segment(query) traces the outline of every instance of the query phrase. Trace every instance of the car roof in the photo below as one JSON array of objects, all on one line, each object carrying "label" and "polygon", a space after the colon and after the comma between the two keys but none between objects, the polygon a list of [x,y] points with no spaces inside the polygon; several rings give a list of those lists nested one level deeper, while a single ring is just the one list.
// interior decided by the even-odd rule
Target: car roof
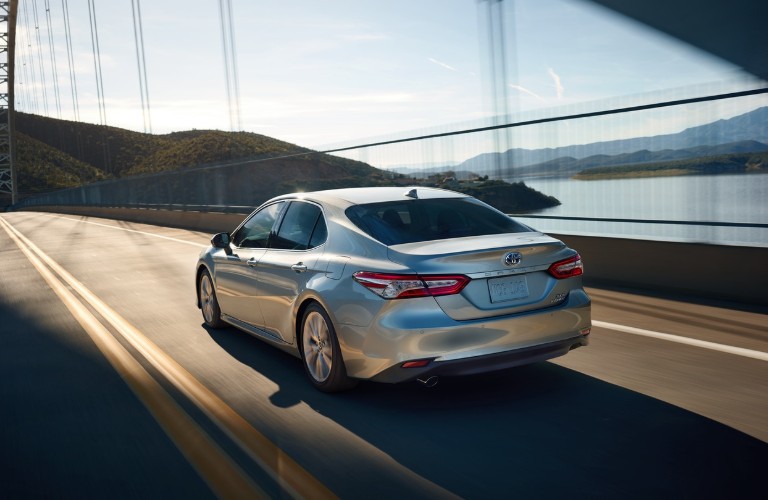
[{"label": "car roof", "polygon": [[417,186],[409,186],[405,187],[368,187],[339,189],[302,193],[294,193],[290,195],[281,196],[280,198],[296,198],[312,200],[337,205],[351,205],[415,199],[454,198],[465,198],[469,195],[447,190]]}]

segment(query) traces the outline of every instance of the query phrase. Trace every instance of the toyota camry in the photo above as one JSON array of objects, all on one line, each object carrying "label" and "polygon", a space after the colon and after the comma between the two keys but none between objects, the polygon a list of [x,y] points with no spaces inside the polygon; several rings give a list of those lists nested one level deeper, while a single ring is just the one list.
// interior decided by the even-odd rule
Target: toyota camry
[{"label": "toyota camry", "polygon": [[345,189],[291,194],[269,200],[247,217],[233,232],[216,234],[209,247],[200,253],[196,271],[197,302],[206,325],[214,329],[232,325],[302,359],[308,379],[318,390],[333,392],[348,389],[360,379],[392,383],[416,380],[432,386],[439,376],[457,376],[498,370],[560,356],[587,343],[591,326],[590,301],[582,286],[583,263],[578,253],[559,241],[521,223],[473,197],[451,191],[421,187],[382,187]]}]

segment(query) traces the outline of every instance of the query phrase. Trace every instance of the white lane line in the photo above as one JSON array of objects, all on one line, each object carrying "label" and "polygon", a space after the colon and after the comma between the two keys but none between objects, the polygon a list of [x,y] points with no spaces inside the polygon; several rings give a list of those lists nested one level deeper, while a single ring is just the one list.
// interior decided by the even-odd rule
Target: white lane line
[{"label": "white lane line", "polygon": [[208,245],[192,242],[171,237],[164,236],[148,232],[131,229],[100,223],[58,215],[48,214],[39,214],[47,217],[64,219],[82,223],[85,223],[108,228],[125,231],[163,239],[195,246],[202,248],[208,247]]},{"label": "white lane line", "polygon": [[763,352],[700,340],[669,334],[605,322],[592,320],[592,325],[597,327],[609,329],[626,333],[644,336],[684,344],[698,347],[765,361],[768,361],[768,353]]}]

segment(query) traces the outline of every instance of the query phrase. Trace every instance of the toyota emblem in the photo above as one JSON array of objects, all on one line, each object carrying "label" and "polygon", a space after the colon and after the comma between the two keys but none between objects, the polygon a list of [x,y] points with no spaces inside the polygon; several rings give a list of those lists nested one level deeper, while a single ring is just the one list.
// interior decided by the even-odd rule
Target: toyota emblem
[{"label": "toyota emblem", "polygon": [[508,252],[504,257],[504,264],[508,266],[512,266],[516,265],[520,263],[522,259],[522,254],[518,252]]}]

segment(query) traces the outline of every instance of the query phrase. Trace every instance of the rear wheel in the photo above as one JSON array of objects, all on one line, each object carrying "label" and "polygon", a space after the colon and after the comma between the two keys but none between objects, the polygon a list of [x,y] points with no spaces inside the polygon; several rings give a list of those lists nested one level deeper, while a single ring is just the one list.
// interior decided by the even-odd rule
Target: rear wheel
[{"label": "rear wheel", "polygon": [[301,352],[305,370],[311,383],[318,389],[325,392],[339,392],[356,386],[356,381],[347,377],[346,372],[334,327],[325,310],[317,302],[307,306],[303,316],[301,334]]},{"label": "rear wheel", "polygon": [[207,270],[203,270],[200,276],[198,284],[200,304],[203,317],[206,325],[213,328],[221,328],[227,325],[221,319],[221,314],[211,276]]}]

